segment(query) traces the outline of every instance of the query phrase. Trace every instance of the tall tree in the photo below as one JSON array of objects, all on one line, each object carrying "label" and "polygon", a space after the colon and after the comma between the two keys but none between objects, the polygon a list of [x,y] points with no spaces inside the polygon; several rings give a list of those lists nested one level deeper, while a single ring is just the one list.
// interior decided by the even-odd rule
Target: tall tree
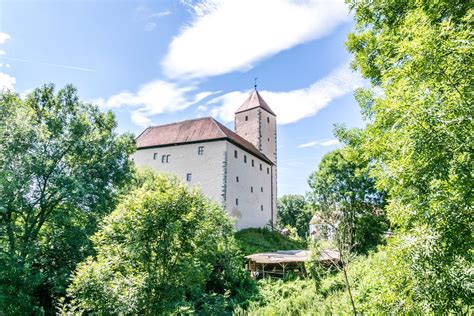
[{"label": "tall tree", "polygon": [[366,252],[381,242],[383,233],[388,227],[384,209],[386,194],[375,188],[375,179],[369,175],[369,163],[361,158],[359,154],[355,155],[346,148],[336,150],[325,155],[319,165],[318,170],[311,174],[308,181],[311,189],[310,198],[315,211],[323,221],[344,233],[345,243],[358,252]]},{"label": "tall tree", "polygon": [[308,233],[309,222],[310,222],[312,216],[312,212],[307,208],[307,204],[304,196],[300,195],[285,195],[278,199],[278,205],[277,224],[281,227],[290,226],[296,229],[298,236],[302,238],[306,237]]},{"label": "tall tree", "polygon": [[128,158],[134,147],[132,136],[119,136],[114,133],[116,122],[112,112],[103,113],[95,106],[79,101],[75,88],[69,85],[55,93],[53,85],[45,85],[22,98],[17,94],[6,92],[0,94],[0,264],[0,310],[7,314],[16,313],[28,314],[40,310],[39,299],[46,307],[51,305],[51,298],[65,288],[69,273],[87,253],[87,233],[92,231],[97,216],[108,212],[112,206],[119,186],[127,181],[131,174],[131,165]]},{"label": "tall tree", "polygon": [[378,180],[378,185],[388,191],[391,198],[387,209],[390,220],[412,238],[422,241],[409,254],[413,291],[418,301],[432,311],[458,310],[473,303],[472,278],[472,250],[474,245],[473,230],[472,158],[474,139],[472,130],[474,109],[473,104],[473,28],[474,14],[470,1],[460,0],[420,1],[361,0],[347,1],[355,14],[356,30],[348,36],[347,47],[355,55],[353,66],[371,81],[374,89],[358,91],[357,97],[368,122],[365,132],[364,152],[373,159],[373,171]]}]

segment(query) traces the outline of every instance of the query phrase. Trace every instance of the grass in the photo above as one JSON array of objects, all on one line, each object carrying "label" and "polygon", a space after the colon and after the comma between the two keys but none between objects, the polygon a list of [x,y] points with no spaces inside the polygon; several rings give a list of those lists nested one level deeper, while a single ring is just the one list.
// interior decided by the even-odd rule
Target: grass
[{"label": "grass", "polygon": [[307,245],[305,241],[294,239],[283,235],[276,231],[270,231],[269,229],[261,228],[249,228],[238,231],[235,235],[238,245],[244,254],[245,255],[262,252],[271,252],[279,250],[307,249]]}]

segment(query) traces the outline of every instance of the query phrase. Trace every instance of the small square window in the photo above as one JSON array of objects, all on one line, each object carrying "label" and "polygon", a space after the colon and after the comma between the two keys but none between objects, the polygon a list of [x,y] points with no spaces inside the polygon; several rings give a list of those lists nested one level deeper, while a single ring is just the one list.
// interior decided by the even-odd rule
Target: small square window
[{"label": "small square window", "polygon": [[248,121],[248,116],[245,116],[245,121]]},{"label": "small square window", "polygon": [[254,160],[252,158],[251,164],[253,168],[254,166]]},{"label": "small square window", "polygon": [[204,146],[199,146],[198,149],[198,155],[203,155],[204,151]]},{"label": "small square window", "polygon": [[247,163],[247,157],[248,156],[244,155],[244,163]]},{"label": "small square window", "polygon": [[268,116],[267,119],[267,123],[270,123],[270,120]]},{"label": "small square window", "polygon": [[262,165],[261,163],[259,167],[260,171],[262,171]]},{"label": "small square window", "polygon": [[269,174],[269,168],[267,166],[267,174]]},{"label": "small square window", "polygon": [[237,150],[234,150],[234,157],[237,158],[238,158],[238,154]]},{"label": "small square window", "polygon": [[236,201],[236,205],[238,205],[238,198],[236,198],[235,203]]},{"label": "small square window", "polygon": [[261,192],[263,192],[263,187],[261,187]]},{"label": "small square window", "polygon": [[263,205],[261,205],[261,211],[263,211]]},{"label": "small square window", "polygon": [[253,193],[253,187],[252,185],[250,189],[251,193]]},{"label": "small square window", "polygon": [[156,160],[158,155],[159,154],[155,153],[153,155],[153,159]]},{"label": "small square window", "polygon": [[192,179],[192,174],[191,173],[187,173],[186,178],[186,179],[189,183]]},{"label": "small square window", "polygon": [[236,176],[236,182],[239,182],[239,178],[240,177]]}]

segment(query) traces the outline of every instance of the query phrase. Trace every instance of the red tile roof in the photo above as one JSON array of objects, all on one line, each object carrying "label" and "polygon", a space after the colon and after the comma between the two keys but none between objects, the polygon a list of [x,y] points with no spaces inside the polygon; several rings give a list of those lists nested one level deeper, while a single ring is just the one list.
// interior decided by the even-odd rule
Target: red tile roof
[{"label": "red tile roof", "polygon": [[149,127],[136,138],[136,144],[138,149],[153,147],[181,144],[201,142],[213,140],[227,140],[239,147],[270,164],[274,164],[251,143],[235,133],[211,117],[195,119],[175,123],[157,126]]},{"label": "red tile roof", "polygon": [[263,108],[263,109],[272,114],[276,116],[276,115],[267,104],[260,95],[257,90],[254,90],[244,103],[239,108],[235,113],[239,113],[242,112],[259,107]]}]

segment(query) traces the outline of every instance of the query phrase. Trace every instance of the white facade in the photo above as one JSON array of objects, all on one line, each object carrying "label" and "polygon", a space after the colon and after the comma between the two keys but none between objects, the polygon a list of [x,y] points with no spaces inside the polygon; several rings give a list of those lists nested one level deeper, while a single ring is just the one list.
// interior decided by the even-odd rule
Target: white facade
[{"label": "white facade", "polygon": [[262,227],[275,224],[276,215],[276,118],[266,104],[267,111],[251,103],[253,99],[262,98],[255,91],[244,104],[248,108],[236,113],[235,122],[237,135],[211,118],[206,118],[150,128],[146,130],[137,139],[138,150],[131,157],[137,166],[148,167],[161,172],[171,173],[193,186],[199,187],[204,194],[224,207],[228,214],[236,220],[236,230],[252,227]]}]

